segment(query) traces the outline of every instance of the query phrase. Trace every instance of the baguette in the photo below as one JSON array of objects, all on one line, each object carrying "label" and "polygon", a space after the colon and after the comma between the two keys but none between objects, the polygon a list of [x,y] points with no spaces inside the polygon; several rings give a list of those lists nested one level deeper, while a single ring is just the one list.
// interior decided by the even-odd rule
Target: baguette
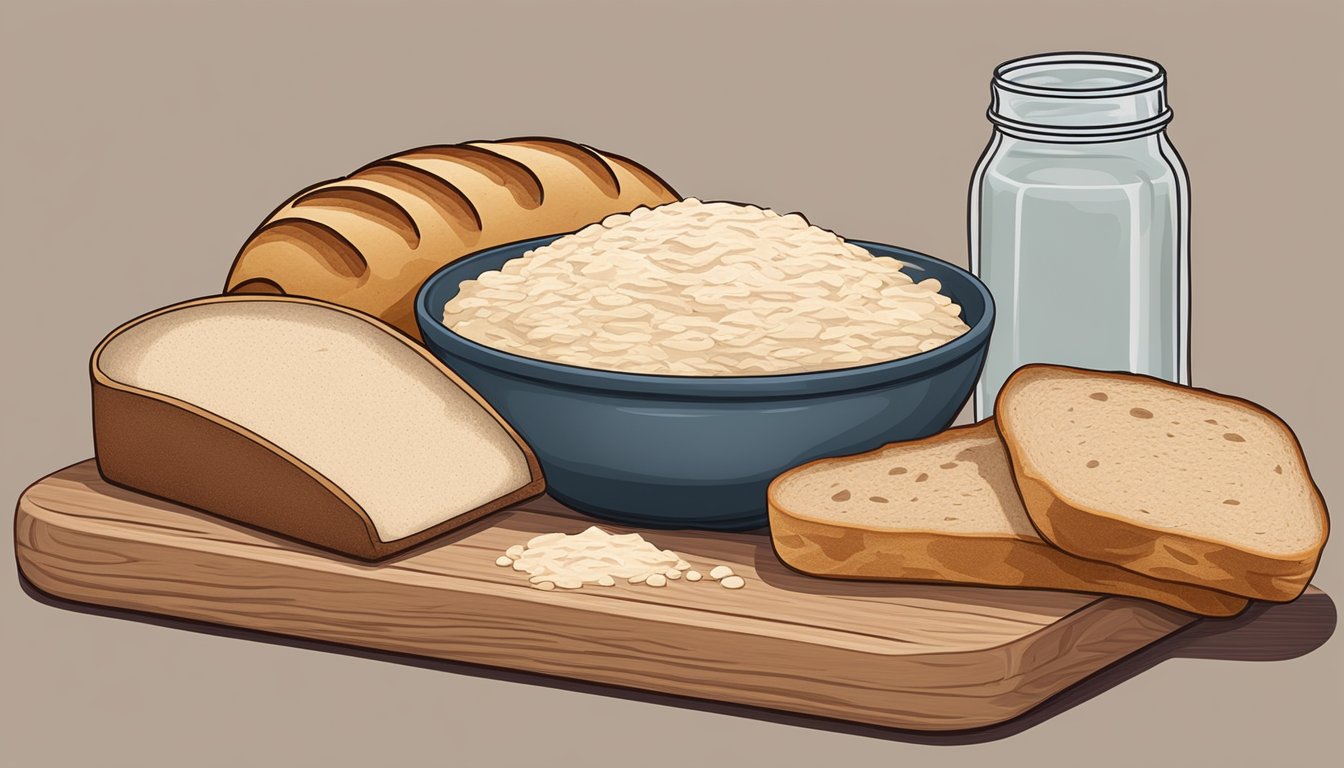
[{"label": "baguette", "polygon": [[864,454],[811,462],[784,473],[768,486],[768,507],[772,541],[781,560],[799,571],[818,576],[1052,589],[1138,597],[1211,617],[1239,614],[1247,601],[1219,592],[1157,580],[1111,565],[1074,557],[1046,543],[1033,529],[1015,489],[1006,453],[991,421],[986,421],[920,440],[892,444]]},{"label": "baguette", "polygon": [[96,347],[91,360],[94,434],[98,468],[107,481],[362,559],[384,558],[544,490],[538,460],[520,438],[481,397],[422,348],[374,318],[317,301],[293,297],[222,296],[186,302],[149,313],[114,330]]},{"label": "baguette", "polygon": [[372,314],[419,341],[412,303],[421,284],[437,269],[468,254],[510,242],[575,231],[610,214],[629,211],[642,205],[652,207],[679,199],[675,192],[653,173],[630,160],[566,141],[539,137],[417,148],[375,161],[343,178],[324,182],[303,190],[274,211],[246,241],[233,263],[224,290],[231,293],[298,295],[321,299]]},{"label": "baguette", "polygon": [[997,423],[1013,465],[1015,477],[1031,521],[1047,540],[1074,555],[1116,565],[1137,573],[1264,600],[1288,602],[1301,594],[1313,575],[1328,534],[1327,508],[1294,434],[1278,417],[1251,402],[1142,376],[1034,364],[1020,369],[1004,384],[996,404]]}]

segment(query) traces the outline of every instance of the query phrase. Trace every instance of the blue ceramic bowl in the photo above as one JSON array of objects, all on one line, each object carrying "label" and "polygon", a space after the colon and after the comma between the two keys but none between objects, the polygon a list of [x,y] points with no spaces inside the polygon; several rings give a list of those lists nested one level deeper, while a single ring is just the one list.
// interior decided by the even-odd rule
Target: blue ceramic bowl
[{"label": "blue ceramic bowl", "polygon": [[423,284],[415,303],[416,319],[427,347],[490,402],[533,448],[544,471],[550,495],[596,518],[644,526],[735,530],[766,525],[766,485],[782,471],[817,458],[863,452],[888,442],[924,437],[947,428],[967,400],[982,367],[993,322],[993,303],[987,288],[967,271],[928,256],[881,244],[857,242],[876,256],[898,258],[914,279],[938,278],[945,294],[961,306],[970,332],[932,351],[895,361],[830,371],[762,376],[698,377],[619,373],[541,361],[493,349],[453,333],[441,321],[444,304],[458,293],[460,284],[556,239],[552,236],[484,250],[440,269]]}]

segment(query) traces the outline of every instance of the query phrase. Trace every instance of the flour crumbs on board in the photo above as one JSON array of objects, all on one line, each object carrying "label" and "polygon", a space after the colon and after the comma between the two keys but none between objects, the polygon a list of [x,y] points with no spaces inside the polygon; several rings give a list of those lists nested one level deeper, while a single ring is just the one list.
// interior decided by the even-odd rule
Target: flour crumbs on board
[{"label": "flour crumbs on board", "polygon": [[[629,583],[659,588],[684,577],[687,582],[699,582],[704,577],[676,552],[658,548],[637,533],[613,534],[595,525],[578,534],[548,533],[534,537],[524,545],[513,545],[495,560],[496,565],[527,573],[532,587],[543,590],[578,589],[585,585],[614,586],[617,579],[624,579]],[[727,589],[741,589],[746,581],[724,564],[710,569],[709,578]]]}]

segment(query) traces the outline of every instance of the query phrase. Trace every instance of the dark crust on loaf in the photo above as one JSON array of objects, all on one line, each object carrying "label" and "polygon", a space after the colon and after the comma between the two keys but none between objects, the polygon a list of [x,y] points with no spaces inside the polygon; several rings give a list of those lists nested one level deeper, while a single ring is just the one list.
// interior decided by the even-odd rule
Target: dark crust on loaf
[{"label": "dark crust on loaf", "polygon": [[[316,300],[291,297],[234,295],[189,301],[157,310],[129,321],[111,332],[96,348],[90,360],[95,444],[99,471],[108,482],[356,558],[374,560],[388,557],[544,491],[544,480],[535,455],[516,433],[480,396],[422,348],[407,341],[398,331],[363,313]],[[101,352],[116,336],[152,317],[193,306],[250,301],[303,303],[352,315],[379,328],[434,365],[497,420],[524,453],[531,480],[526,485],[502,497],[415,534],[389,542],[380,541],[369,515],[338,486],[279,446],[237,424],[184,401],[132,387],[109,378],[99,367]]]},{"label": "dark crust on loaf", "polygon": [[464,145],[432,145],[401,153],[396,156],[408,161],[425,158],[453,161],[474,169],[487,170],[501,178],[505,186],[515,191],[514,198],[525,208],[536,208],[545,202],[545,190],[542,181],[533,170],[523,163],[491,150],[484,146]]},{"label": "dark crust on loaf", "polygon": [[257,277],[245,280],[241,282],[232,289],[232,293],[247,294],[285,295],[285,290],[277,283],[266,278]]},{"label": "dark crust on loaf", "polygon": [[1150,528],[1069,499],[1025,459],[1025,453],[1014,438],[1011,424],[1004,421],[1004,400],[1018,386],[1034,378],[1057,374],[1082,375],[1102,381],[1134,382],[1137,378],[1147,384],[1225,405],[1230,403],[1256,412],[1284,430],[1305,469],[1308,464],[1295,434],[1278,416],[1252,401],[1136,374],[1097,371],[1053,365],[1035,364],[1021,367],[1003,384],[996,402],[997,428],[1008,451],[1015,481],[1033,526],[1053,545],[1080,557],[1108,563],[1148,576],[1252,598],[1280,602],[1292,601],[1304,591],[1318,566],[1320,553],[1329,535],[1328,512],[1320,489],[1306,470],[1321,525],[1321,537],[1316,546],[1284,557],[1165,529]]},{"label": "dark crust on loaf", "polygon": [[388,176],[398,179],[399,183],[432,191],[423,198],[445,215],[446,219],[465,224],[477,232],[482,231],[483,221],[479,209],[461,189],[439,175],[413,164],[393,158],[379,161],[364,167],[348,178],[353,179],[367,179],[387,182]]},{"label": "dark crust on loaf", "polygon": [[678,195],[667,182],[658,175],[649,169],[624,156],[598,150],[592,147],[587,148],[603,156],[608,162],[617,166],[634,177],[652,193],[657,193],[661,190],[665,190],[674,195]]},{"label": "dark crust on loaf", "polygon": [[292,208],[330,204],[339,204],[345,207],[362,204],[379,208],[384,217],[393,221],[392,228],[396,230],[409,230],[410,236],[402,233],[408,247],[413,249],[418,246],[421,235],[418,225],[408,210],[397,200],[377,190],[346,184],[338,183],[318,188],[296,198],[292,204]]},{"label": "dark crust on loaf", "polygon": [[254,240],[261,242],[271,236],[282,235],[290,240],[299,240],[305,242],[331,272],[349,278],[359,278],[366,274],[369,268],[368,262],[358,248],[343,234],[327,224],[310,218],[281,214],[260,228],[254,236]]},{"label": "dark crust on loaf", "polygon": [[510,138],[490,143],[499,144],[510,144],[536,149],[566,160],[580,170],[609,197],[616,198],[620,196],[622,191],[620,181],[615,170],[602,154],[584,145],[551,137],[532,136]]},{"label": "dark crust on loaf", "polygon": [[866,453],[811,462],[786,472],[770,484],[767,495],[771,536],[777,555],[788,566],[809,575],[842,578],[1050,589],[1138,597],[1207,616],[1232,616],[1247,606],[1245,600],[1215,591],[1154,579],[1107,564],[1074,557],[1037,538],[1015,535],[961,534],[933,531],[900,531],[880,530],[807,515],[805,511],[787,508],[778,497],[779,484],[785,478],[815,465],[841,465],[901,446],[927,445],[997,436],[992,423],[986,422],[955,428],[922,440],[891,444]]}]

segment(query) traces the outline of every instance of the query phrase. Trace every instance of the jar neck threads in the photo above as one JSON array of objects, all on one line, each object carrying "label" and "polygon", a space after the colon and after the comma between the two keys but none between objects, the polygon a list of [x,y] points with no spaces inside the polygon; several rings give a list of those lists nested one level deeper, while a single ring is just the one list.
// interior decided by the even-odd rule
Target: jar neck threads
[{"label": "jar neck threads", "polygon": [[996,68],[992,82],[988,119],[1003,133],[1021,139],[1068,143],[1090,143],[1120,141],[1161,132],[1173,116],[1166,100],[1166,73],[1158,63],[1130,56],[1099,53],[1055,53],[1010,60]]}]

